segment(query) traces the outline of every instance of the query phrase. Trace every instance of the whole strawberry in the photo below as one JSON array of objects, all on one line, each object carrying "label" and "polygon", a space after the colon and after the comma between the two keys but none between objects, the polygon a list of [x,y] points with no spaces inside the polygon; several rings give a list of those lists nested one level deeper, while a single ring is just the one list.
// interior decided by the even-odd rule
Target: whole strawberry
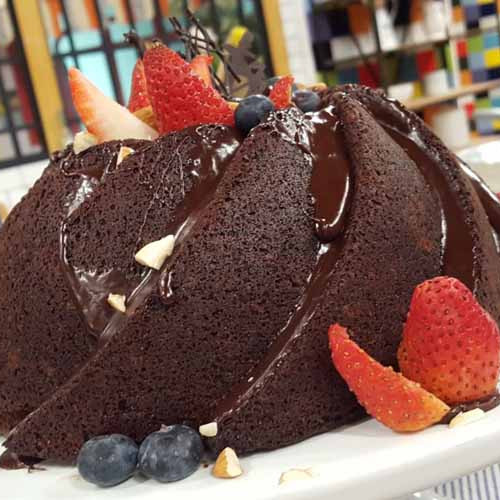
[{"label": "whole strawberry", "polygon": [[421,430],[438,422],[449,412],[450,408],[442,401],[416,383],[395,372],[391,367],[385,367],[372,358],[355,343],[350,338],[345,328],[337,324],[331,326],[328,332],[332,358],[334,365],[360,403],[369,414],[388,427],[399,432],[409,432]]},{"label": "whole strawberry", "polygon": [[438,277],[424,282],[415,289],[398,354],[399,365],[404,376],[419,383],[430,392],[449,404],[454,404],[473,401],[493,393],[496,389],[500,367],[500,336],[498,326],[486,311],[482,308],[468,288],[458,280],[450,277]]},{"label": "whole strawberry", "polygon": [[230,106],[213,87],[207,85],[184,59],[178,54],[157,41],[153,46],[146,51],[144,57],[144,64],[147,83],[147,89],[160,133],[165,133],[183,129],[190,126],[213,123],[214,124],[234,125],[234,113]]}]

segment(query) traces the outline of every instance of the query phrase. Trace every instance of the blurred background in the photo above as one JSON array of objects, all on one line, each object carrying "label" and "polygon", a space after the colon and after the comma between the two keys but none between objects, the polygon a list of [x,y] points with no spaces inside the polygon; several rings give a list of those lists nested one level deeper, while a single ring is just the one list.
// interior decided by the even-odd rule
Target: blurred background
[{"label": "blurred background", "polygon": [[245,28],[254,34],[253,50],[265,65],[269,76],[291,73],[302,83],[325,82],[329,85],[353,82],[383,89],[421,115],[447,144],[456,151],[496,140],[500,131],[500,35],[499,0],[114,0],[0,0],[0,199],[11,206],[39,172],[50,151],[63,147],[81,127],[72,104],[66,79],[66,68],[77,66],[104,92],[124,104],[128,100],[132,70],[137,57],[136,49],[124,42],[123,33],[133,28],[145,39],[157,37],[174,48],[179,44],[167,19],[175,15],[185,23],[185,8],[193,10],[218,41],[232,43]]}]

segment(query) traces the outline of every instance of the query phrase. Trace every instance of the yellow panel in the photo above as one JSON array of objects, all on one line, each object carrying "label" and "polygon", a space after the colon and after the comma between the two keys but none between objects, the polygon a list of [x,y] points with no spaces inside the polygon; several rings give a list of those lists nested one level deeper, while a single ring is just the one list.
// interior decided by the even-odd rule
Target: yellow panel
[{"label": "yellow panel", "polygon": [[30,75],[41,119],[45,139],[49,152],[63,148],[64,142],[63,107],[52,59],[48,47],[38,0],[14,0],[13,2],[16,16],[19,26]]},{"label": "yellow panel", "polygon": [[487,4],[494,3],[494,1],[490,0],[477,0],[479,4]]},{"label": "yellow panel", "polygon": [[494,119],[496,120],[492,120],[492,124],[494,129],[496,130],[500,129],[500,119]]},{"label": "yellow panel", "polygon": [[490,68],[500,66],[500,49],[496,48],[492,49],[489,49],[484,51],[485,62],[486,68]]},{"label": "yellow panel", "polygon": [[274,71],[276,75],[286,75],[290,73],[288,58],[282,25],[279,2],[278,0],[265,0],[262,4],[263,12],[268,36],[271,55]]}]

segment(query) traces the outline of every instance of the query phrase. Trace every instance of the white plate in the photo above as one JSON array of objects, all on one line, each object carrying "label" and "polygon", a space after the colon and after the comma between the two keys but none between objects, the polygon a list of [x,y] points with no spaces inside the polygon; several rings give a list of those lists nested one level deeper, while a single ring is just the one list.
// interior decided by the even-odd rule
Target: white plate
[{"label": "white plate", "polygon": [[[7,500],[73,500],[88,499],[125,500],[133,498],[144,500],[222,500],[226,499],[245,500],[284,499],[289,500],[364,500],[389,499],[432,486],[441,482],[470,472],[500,459],[500,407],[488,412],[482,420],[452,430],[442,424],[419,433],[408,435],[396,434],[374,421],[370,420],[313,438],[294,446],[272,452],[256,454],[241,460],[245,475],[233,480],[216,479],[210,475],[211,468],[201,469],[187,480],[170,484],[160,484],[151,480],[133,479],[115,488],[101,489],[85,482],[79,477],[75,468],[48,466],[46,471],[29,473],[25,470],[15,471],[0,471],[0,498]],[[312,468],[316,476],[311,479],[278,485],[280,474],[291,468]]]}]

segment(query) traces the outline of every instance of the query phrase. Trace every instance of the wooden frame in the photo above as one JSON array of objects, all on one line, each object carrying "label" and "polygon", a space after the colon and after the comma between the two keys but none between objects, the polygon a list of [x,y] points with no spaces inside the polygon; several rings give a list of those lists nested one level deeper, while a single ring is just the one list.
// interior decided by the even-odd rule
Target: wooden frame
[{"label": "wooden frame", "polygon": [[37,101],[45,139],[49,152],[63,148],[64,142],[63,107],[52,59],[46,39],[46,34],[42,22],[42,16],[38,0],[12,0],[15,13],[21,36],[25,54],[32,82],[34,93]]},{"label": "wooden frame", "polygon": [[267,32],[273,67],[276,75],[286,75],[290,73],[288,57],[281,19],[279,0],[263,0],[261,3],[265,21]]}]

